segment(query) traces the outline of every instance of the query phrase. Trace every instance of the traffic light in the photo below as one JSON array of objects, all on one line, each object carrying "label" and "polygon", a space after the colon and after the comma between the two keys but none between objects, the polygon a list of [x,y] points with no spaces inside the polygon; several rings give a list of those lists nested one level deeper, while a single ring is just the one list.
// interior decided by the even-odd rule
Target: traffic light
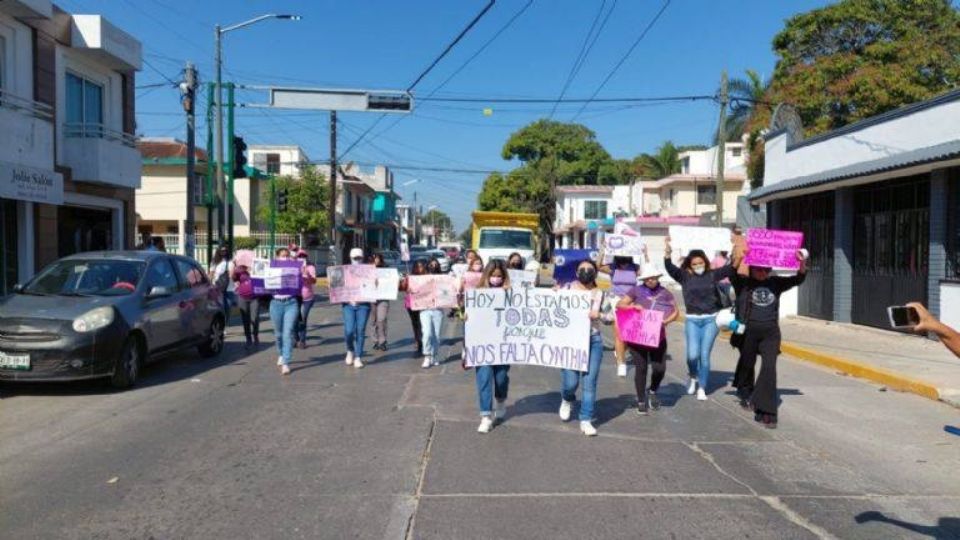
[{"label": "traffic light", "polygon": [[287,189],[282,189],[277,192],[277,212],[283,212],[287,210]]},{"label": "traffic light", "polygon": [[246,178],[247,176],[244,166],[247,164],[247,159],[245,154],[247,146],[241,136],[233,136],[233,165],[234,169],[232,174],[233,178]]}]

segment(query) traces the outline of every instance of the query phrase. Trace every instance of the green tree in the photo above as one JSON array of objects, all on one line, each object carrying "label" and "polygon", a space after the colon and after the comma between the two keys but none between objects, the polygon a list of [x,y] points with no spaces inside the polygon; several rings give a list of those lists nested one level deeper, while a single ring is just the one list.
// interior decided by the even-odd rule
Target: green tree
[{"label": "green tree", "polygon": [[421,217],[421,223],[427,225],[436,227],[437,231],[446,231],[452,236],[454,231],[451,218],[445,213],[437,209],[431,209]]},{"label": "green tree", "polygon": [[[287,176],[276,178],[277,191],[287,190],[287,209],[283,212],[277,212],[277,233],[311,233],[324,232],[329,229],[328,212],[329,187],[325,176],[313,165],[304,168],[299,179]],[[258,208],[257,217],[260,223],[269,224],[270,209],[274,201],[269,194],[267,200]]]},{"label": "green tree", "polygon": [[[733,78],[728,81],[728,95],[730,99],[725,125],[725,130],[727,142],[739,142],[747,131],[747,124],[757,108],[764,107],[769,112],[769,106],[765,105],[764,99],[771,81],[765,81],[755,70],[746,70],[746,78]],[[719,133],[714,133],[713,144],[719,144]]]},{"label": "green tree", "polygon": [[646,177],[654,179],[660,179],[680,172],[681,168],[679,157],[679,149],[670,141],[665,141],[657,150],[654,154],[641,154],[634,159],[634,164],[640,175]]}]

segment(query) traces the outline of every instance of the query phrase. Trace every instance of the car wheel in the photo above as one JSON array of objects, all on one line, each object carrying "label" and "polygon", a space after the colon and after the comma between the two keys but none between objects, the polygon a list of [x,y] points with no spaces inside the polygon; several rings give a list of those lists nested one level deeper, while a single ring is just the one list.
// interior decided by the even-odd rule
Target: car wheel
[{"label": "car wheel", "polygon": [[215,317],[211,322],[210,328],[204,342],[198,348],[200,355],[205,358],[213,357],[219,355],[223,349],[224,343],[224,321],[219,317]]},{"label": "car wheel", "polygon": [[124,342],[115,364],[113,373],[110,380],[111,384],[114,388],[123,389],[133,386],[137,381],[142,363],[141,354],[141,350],[135,338],[130,335]]}]

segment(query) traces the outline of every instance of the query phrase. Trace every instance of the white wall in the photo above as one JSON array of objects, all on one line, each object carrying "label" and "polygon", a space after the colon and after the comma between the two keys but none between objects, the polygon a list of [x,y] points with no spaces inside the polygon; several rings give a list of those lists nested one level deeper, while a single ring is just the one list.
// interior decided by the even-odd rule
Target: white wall
[{"label": "white wall", "polygon": [[[682,170],[682,174],[712,176],[718,173],[718,167],[717,158],[719,151],[719,146],[714,146],[706,150],[694,150],[682,152],[679,155],[682,163],[685,158],[689,160],[689,166],[687,170]],[[743,167],[745,163],[746,154],[742,143],[731,142],[726,144],[724,171],[729,171],[734,168]],[[740,149],[740,156],[734,156],[735,149]]]},{"label": "white wall", "polygon": [[301,173],[300,163],[304,163],[309,159],[299,146],[248,145],[247,153],[248,161],[248,165],[256,167],[267,173],[266,162],[266,154],[279,154],[280,164],[280,175],[288,176],[299,177]]},{"label": "white wall", "polygon": [[960,330],[960,283],[945,282],[940,284],[940,320],[944,323],[955,329]]}]

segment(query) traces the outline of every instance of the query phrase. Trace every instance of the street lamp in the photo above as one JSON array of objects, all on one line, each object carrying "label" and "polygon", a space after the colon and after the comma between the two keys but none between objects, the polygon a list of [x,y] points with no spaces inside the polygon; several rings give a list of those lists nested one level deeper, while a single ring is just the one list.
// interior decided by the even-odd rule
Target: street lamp
[{"label": "street lamp", "polygon": [[222,34],[249,26],[268,19],[295,20],[300,20],[301,16],[288,14],[266,14],[243,22],[228,26],[222,28],[218,23],[215,27],[215,57],[216,79],[215,84],[217,127],[216,139],[217,183],[217,191],[220,202],[218,209],[218,236],[222,243],[224,227],[224,203],[230,203],[227,207],[228,219],[231,226],[229,233],[229,246],[232,252],[233,237],[232,224],[233,202],[233,194],[231,189],[228,197],[224,197],[224,164],[223,145],[222,74]]}]

